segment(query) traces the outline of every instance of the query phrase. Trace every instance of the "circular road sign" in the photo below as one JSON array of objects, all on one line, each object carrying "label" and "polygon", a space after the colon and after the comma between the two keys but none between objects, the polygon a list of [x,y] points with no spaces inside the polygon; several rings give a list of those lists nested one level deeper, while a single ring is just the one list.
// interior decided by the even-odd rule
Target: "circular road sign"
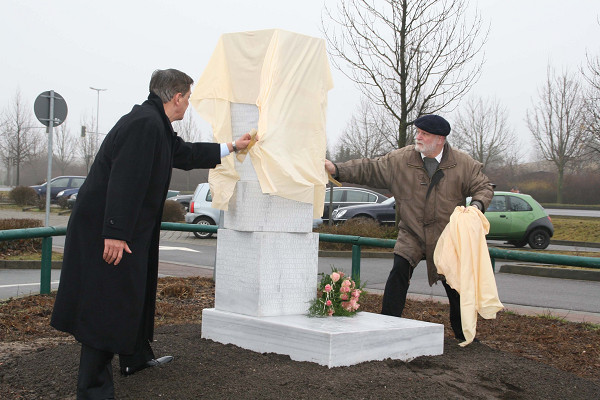
[{"label": "circular road sign", "polygon": [[[37,118],[43,125],[48,126],[50,125],[50,103],[51,91],[46,91],[37,96],[34,105],[34,112]],[[58,126],[62,124],[66,118],[68,110],[67,105],[63,97],[54,91],[54,119],[53,126]]]}]

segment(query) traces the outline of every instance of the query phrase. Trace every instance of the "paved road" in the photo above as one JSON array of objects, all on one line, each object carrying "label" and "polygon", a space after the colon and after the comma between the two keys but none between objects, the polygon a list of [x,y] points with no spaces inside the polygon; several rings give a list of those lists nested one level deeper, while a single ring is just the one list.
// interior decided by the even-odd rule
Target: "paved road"
[{"label": "paved road", "polygon": [[553,209],[545,208],[546,212],[552,216],[556,215],[557,216],[570,216],[587,217],[591,217],[600,218],[600,210],[584,210],[562,209]]}]

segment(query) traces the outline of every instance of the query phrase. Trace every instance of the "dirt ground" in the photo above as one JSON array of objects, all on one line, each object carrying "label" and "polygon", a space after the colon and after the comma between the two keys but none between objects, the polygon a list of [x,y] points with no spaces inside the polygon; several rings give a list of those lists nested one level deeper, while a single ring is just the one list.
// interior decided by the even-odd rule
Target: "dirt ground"
[{"label": "dirt ground", "polygon": [[[405,317],[446,324],[444,355],[418,358],[409,362],[389,360],[362,363],[354,366],[329,369],[313,363],[291,361],[288,356],[255,353],[230,345],[225,345],[201,338],[201,309],[213,305],[214,291],[212,281],[200,278],[167,278],[160,281],[156,316],[157,330],[153,347],[157,356],[170,354],[176,357],[172,363],[142,371],[130,377],[123,377],[118,374],[118,359],[113,360],[116,393],[118,399],[233,399],[279,399],[284,398],[313,399],[337,398],[354,399],[384,399],[391,398],[422,399],[600,399],[600,330],[598,326],[566,322],[551,318],[529,317],[503,312],[494,320],[478,320],[477,337],[481,340],[462,349],[451,336],[448,324],[447,305],[429,301],[408,301]],[[54,296],[32,296],[0,303],[0,399],[74,399],[79,352],[79,346],[73,339],[50,328],[48,322]],[[366,311],[377,312],[382,298],[371,294],[364,305]]]}]

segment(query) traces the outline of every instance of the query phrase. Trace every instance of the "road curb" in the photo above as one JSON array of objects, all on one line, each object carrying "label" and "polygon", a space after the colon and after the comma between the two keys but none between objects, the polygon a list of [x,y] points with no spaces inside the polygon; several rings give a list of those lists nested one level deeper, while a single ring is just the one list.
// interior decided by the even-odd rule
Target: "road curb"
[{"label": "road curb", "polygon": [[579,247],[600,248],[600,243],[588,242],[565,241],[563,240],[552,240],[551,239],[550,244],[557,245],[561,245],[577,247]]},{"label": "road curb", "polygon": [[538,266],[518,264],[507,264],[500,267],[499,273],[507,273],[524,275],[555,278],[580,280],[595,281],[600,281],[600,270],[579,269],[575,269],[551,267]]}]

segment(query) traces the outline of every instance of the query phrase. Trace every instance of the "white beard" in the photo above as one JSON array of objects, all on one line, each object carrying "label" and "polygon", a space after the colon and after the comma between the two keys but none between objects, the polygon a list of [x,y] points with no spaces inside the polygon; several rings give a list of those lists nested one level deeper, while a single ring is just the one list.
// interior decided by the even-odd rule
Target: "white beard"
[{"label": "white beard", "polygon": [[415,150],[423,154],[430,154],[434,152],[435,152],[437,145],[438,144],[432,143],[428,145],[423,144],[415,143]]}]

